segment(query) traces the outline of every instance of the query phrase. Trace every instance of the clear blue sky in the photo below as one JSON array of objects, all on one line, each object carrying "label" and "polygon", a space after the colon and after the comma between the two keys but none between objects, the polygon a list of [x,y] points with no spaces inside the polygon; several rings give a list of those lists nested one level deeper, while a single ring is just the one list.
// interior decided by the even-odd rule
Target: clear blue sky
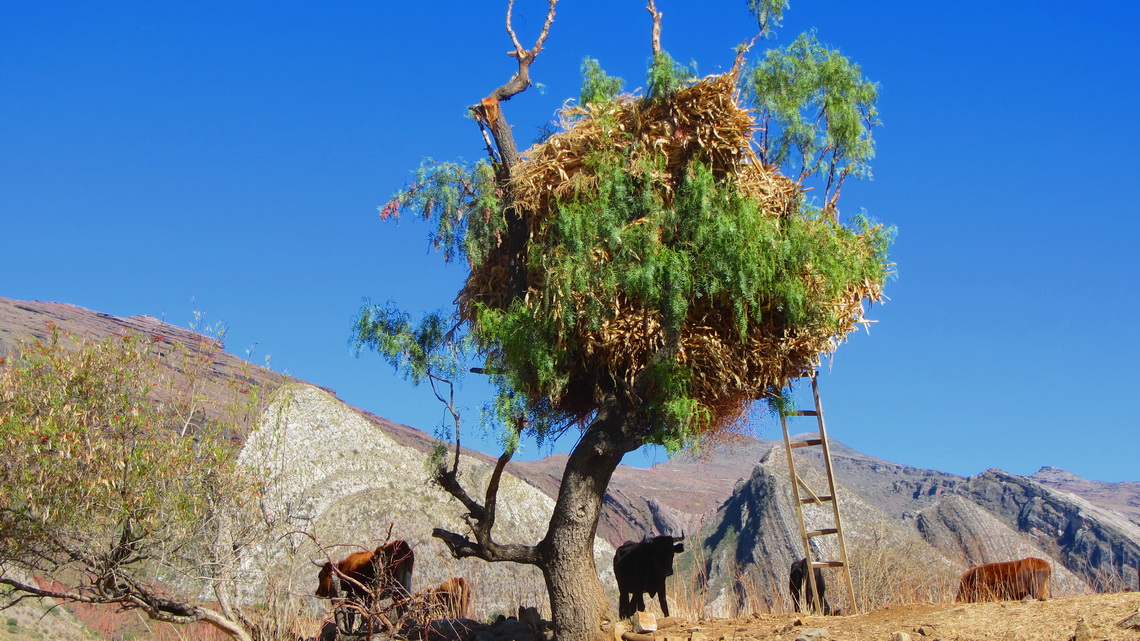
[{"label": "clear blue sky", "polygon": [[[364,297],[425,311],[450,303],[464,274],[427,251],[427,229],[408,220],[382,223],[375,212],[424,157],[477,159],[483,142],[464,111],[514,72],[503,27],[505,2],[8,2],[0,10],[0,296],[72,303],[116,315],[152,315],[185,326],[197,309],[229,326],[228,347],[302,378],[334,388],[348,402],[431,432],[444,417],[426,389],[411,389],[374,356],[354,357],[347,345],[351,322]],[[874,181],[846,185],[842,207],[899,226],[889,303],[871,310],[878,324],[841,347],[822,385],[832,436],[871,456],[967,475],[995,466],[1022,475],[1051,464],[1097,480],[1138,480],[1137,391],[1138,235],[1131,189],[1137,185],[1140,5],[1133,2],[832,2],[794,0],[775,45],[811,27],[882,85]],[[522,146],[567,98],[578,95],[580,61],[589,54],[633,87],[640,86],[648,56],[649,24],[643,2],[563,1],[546,47],[531,71],[546,91],[529,90],[504,106]],[[679,60],[696,59],[702,75],[730,66],[735,45],[753,33],[744,0],[657,0],[664,17],[663,45]],[[530,42],[544,17],[545,2],[518,0],[516,26]],[[474,409],[485,399],[485,390],[471,382],[461,398]],[[651,451],[627,460],[640,465],[662,458]],[[767,421],[759,436],[777,438],[779,425]],[[547,453],[531,445],[525,457]]]}]

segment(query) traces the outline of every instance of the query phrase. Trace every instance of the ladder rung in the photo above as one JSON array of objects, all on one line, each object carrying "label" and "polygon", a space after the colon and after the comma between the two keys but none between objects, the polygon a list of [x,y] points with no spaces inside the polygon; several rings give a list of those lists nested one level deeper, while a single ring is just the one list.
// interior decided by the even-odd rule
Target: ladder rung
[{"label": "ladder rung", "polygon": [[822,443],[822,439],[810,439],[803,441],[793,442],[789,445],[793,449],[812,446],[821,445]]},{"label": "ladder rung", "polygon": [[824,528],[817,530],[807,531],[806,534],[809,538],[814,537],[833,534],[838,534],[838,528]]},{"label": "ladder rung", "polygon": [[785,416],[817,416],[818,412],[815,410],[793,410],[785,413]]},{"label": "ladder rung", "polygon": [[801,499],[800,502],[805,505],[809,504],[820,503],[831,501],[833,497],[829,495],[825,495],[814,498]]},{"label": "ladder rung", "polygon": [[811,564],[813,568],[836,568],[845,566],[844,562],[840,561],[818,561]]}]

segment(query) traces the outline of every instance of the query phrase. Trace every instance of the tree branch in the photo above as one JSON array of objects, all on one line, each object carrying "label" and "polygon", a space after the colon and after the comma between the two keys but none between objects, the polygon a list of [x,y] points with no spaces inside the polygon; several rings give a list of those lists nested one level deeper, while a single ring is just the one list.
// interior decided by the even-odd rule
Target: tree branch
[{"label": "tree branch", "polygon": [[[454,396],[454,383],[450,380],[434,374],[429,370],[427,374],[431,388],[438,401],[442,403],[446,408],[451,416],[455,429],[455,448],[451,476],[455,477],[458,473],[460,458],[461,433],[460,426],[460,417],[459,413],[455,407]],[[448,389],[448,398],[445,399],[437,387],[437,382],[446,385]]]},{"label": "tree branch", "polygon": [[480,504],[471,497],[457,480],[457,475],[454,471],[450,471],[445,469],[441,469],[436,472],[435,481],[446,491],[463,504],[473,518],[480,520],[485,518],[486,511],[483,505]]},{"label": "tree branch", "polygon": [[528,68],[540,52],[547,37],[554,18],[557,0],[548,0],[549,6],[545,22],[534,46],[529,51],[523,48],[512,26],[512,13],[514,0],[509,0],[506,19],[506,27],[515,49],[507,54],[517,59],[517,71],[507,82],[493,91],[477,105],[469,107],[479,121],[487,126],[495,139],[503,166],[503,171],[508,172],[518,159],[518,152],[510,127],[503,118],[499,106],[500,101],[507,100],[528,88],[531,84]]},{"label": "tree branch", "polygon": [[654,58],[662,54],[660,36],[661,38],[661,21],[663,14],[657,10],[654,0],[648,0],[647,9],[652,17],[651,44],[651,50]]},{"label": "tree branch", "polygon": [[237,623],[216,612],[197,606],[159,597],[155,595],[148,589],[127,577],[121,577],[126,592],[119,594],[100,594],[101,590],[91,593],[46,589],[24,583],[8,577],[0,577],[0,584],[6,585],[23,594],[19,597],[46,598],[95,605],[118,605],[124,609],[139,609],[144,611],[150,619],[182,625],[203,621],[217,628],[232,638],[242,641],[252,641],[247,631]]},{"label": "tree branch", "polygon": [[[516,448],[510,447],[499,457],[488,484],[485,497],[485,517],[480,521],[485,529],[485,533],[488,540],[496,518],[497,496],[502,474],[505,467],[512,457]],[[476,536],[482,540],[479,536],[479,530],[476,530]]]},{"label": "tree branch", "polygon": [[449,549],[456,558],[463,558],[472,557],[491,562],[504,561],[535,565],[539,564],[539,555],[536,546],[516,544],[481,544],[459,534],[440,528],[434,528],[431,536],[441,540]]},{"label": "tree branch", "polygon": [[[436,479],[444,488],[468,508],[467,523],[475,537],[473,541],[462,535],[439,528],[433,529],[433,536],[442,540],[457,558],[474,557],[489,561],[509,561],[536,564],[538,560],[537,547],[521,545],[502,545],[495,542],[492,533],[496,518],[497,497],[503,473],[515,450],[513,446],[507,448],[499,458],[488,481],[484,505],[480,505],[469,496],[452,473],[441,471]],[[514,429],[521,431],[524,425],[524,419],[520,417]]]}]

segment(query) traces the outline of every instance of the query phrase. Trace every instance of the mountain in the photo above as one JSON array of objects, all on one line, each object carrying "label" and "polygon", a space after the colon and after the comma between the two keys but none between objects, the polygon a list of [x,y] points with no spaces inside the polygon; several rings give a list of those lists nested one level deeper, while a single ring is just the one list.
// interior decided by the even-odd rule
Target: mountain
[{"label": "mountain", "polygon": [[[1133,588],[1140,563],[1140,528],[1124,515],[1073,493],[1054,489],[1030,477],[1021,477],[993,469],[968,478],[890,463],[860,454],[833,441],[831,448],[849,560],[860,612],[915,600],[950,600],[955,596],[959,574],[968,567],[984,563],[1035,556],[1049,560],[1054,567],[1053,588],[1055,594],[1077,594]],[[706,524],[699,538],[704,544],[683,561],[695,580],[705,578],[706,601],[717,616],[731,616],[757,608],[779,609],[778,602],[788,603],[787,578],[789,564],[802,555],[786,460],[782,447],[770,452]],[[797,471],[811,487],[826,487],[820,453],[803,454],[797,449]],[[839,560],[835,537],[812,538],[814,559]],[[804,507],[808,529],[832,526],[830,508]],[[846,610],[850,605],[834,583],[830,593]],[[762,599],[746,588],[765,585]],[[1072,489],[1085,490],[1069,475]],[[797,435],[796,440],[817,435]]]},{"label": "mountain", "polygon": [[1140,482],[1122,482],[1112,483],[1085,479],[1071,472],[1053,467],[1045,466],[1028,478],[1051,488],[1079,496],[1100,507],[1113,510],[1125,516],[1134,523],[1140,525]]},{"label": "mountain", "polygon": [[[243,551],[240,570],[249,580],[243,585],[246,598],[253,603],[264,602],[274,589],[311,595],[316,587],[316,572],[311,563],[341,558],[361,549],[370,549],[390,537],[407,539],[417,553],[415,588],[434,585],[454,576],[464,576],[476,589],[475,608],[482,612],[514,612],[518,605],[537,605],[545,601],[545,583],[535,567],[452,559],[442,543],[430,535],[434,526],[467,533],[461,505],[428,480],[426,461],[437,440],[419,430],[394,423],[339,401],[332,390],[278,375],[226,353],[221,342],[149,317],[119,318],[70,305],[0,299],[0,355],[10,353],[19,337],[49,337],[52,325],[70,333],[95,337],[126,332],[144,333],[168,345],[204,350],[209,367],[203,378],[205,395],[217,401],[203,407],[205,419],[225,408],[220,399],[232,393],[224,381],[239,376],[279,392],[254,428],[231,439],[241,449],[239,460],[264,474],[265,493],[261,505],[268,529],[259,544]],[[533,543],[542,538],[554,500],[533,486],[508,472],[501,480],[497,538],[506,543]],[[464,481],[481,493],[495,458],[464,448],[461,467]],[[615,548],[600,539],[596,550],[599,568],[609,568]],[[326,604],[310,598],[309,610],[322,612]],[[605,584],[616,591],[611,570]]]},{"label": "mountain", "polygon": [[[233,394],[223,382],[237,376],[283,391],[266,409],[258,426],[233,438],[243,460],[265,473],[266,493],[263,506],[273,530],[241,556],[246,598],[260,603],[277,588],[293,595],[312,594],[316,580],[311,562],[338,557],[391,536],[410,540],[417,551],[415,587],[435,584],[451,576],[464,575],[475,589],[475,613],[510,612],[518,605],[543,605],[546,587],[534,568],[452,559],[431,533],[433,526],[466,532],[459,504],[426,481],[425,461],[437,441],[426,433],[343,403],[327,388],[275,374],[226,353],[220,342],[148,317],[119,318],[70,305],[0,299],[0,356],[10,351],[17,336],[47,336],[49,322],[66,331],[97,336],[126,331],[145,332],[171,346],[179,345],[208,350],[208,395]],[[1100,483],[1049,467],[1027,478],[993,470],[969,478],[892,463],[863,454],[833,440],[831,449],[860,610],[908,600],[953,599],[959,574],[971,564],[1029,556],[1048,558],[1055,568],[1054,591],[1068,593],[1132,586],[1140,560],[1140,483]],[[612,477],[599,527],[594,559],[609,594],[617,601],[611,569],[613,549],[623,541],[661,533],[686,534],[686,548],[671,586],[671,597],[690,611],[724,614],[786,610],[788,565],[802,554],[782,442],[736,436],[644,469],[620,466]],[[505,541],[536,542],[543,534],[567,457],[555,455],[536,461],[510,463],[504,476],[496,536]],[[490,455],[463,449],[463,479],[479,491],[495,460]],[[797,450],[797,469],[813,484],[820,485],[820,453]],[[826,514],[815,508],[807,510],[808,527],[826,525]],[[835,602],[846,608],[837,576],[829,572]],[[834,544],[823,540],[818,555],[834,558]],[[308,598],[308,612],[322,612],[326,604]]]}]

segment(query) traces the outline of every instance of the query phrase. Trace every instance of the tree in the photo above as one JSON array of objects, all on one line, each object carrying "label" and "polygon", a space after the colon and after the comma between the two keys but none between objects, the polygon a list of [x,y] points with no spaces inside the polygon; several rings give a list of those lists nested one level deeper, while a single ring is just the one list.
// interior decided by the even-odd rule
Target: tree
[{"label": "tree", "polygon": [[[773,54],[752,71],[745,71],[745,44],[730,73],[698,80],[660,49],[660,13],[650,0],[652,55],[644,97],[619,96],[621,84],[589,59],[583,65],[582,102],[563,111],[566,129],[519,156],[500,104],[525,89],[554,17],[555,0],[551,0],[546,21],[532,49],[524,49],[511,27],[511,2],[506,21],[519,68],[510,81],[470,108],[487,141],[488,159],[473,165],[424,162],[411,183],[380,210],[382,219],[408,211],[435,223],[433,242],[447,260],[465,258],[472,269],[453,310],[433,312],[417,322],[393,305],[365,305],[356,322],[356,343],[374,349],[415,382],[429,381],[439,398],[453,408],[447,388],[466,362],[490,377],[498,391],[489,415],[506,432],[506,444],[481,503],[461,487],[455,464],[439,467],[434,478],[469,509],[469,534],[435,530],[456,556],[534,564],[543,570],[559,639],[601,639],[612,614],[601,590],[591,552],[602,502],[611,475],[626,453],[646,444],[664,445],[670,452],[737,428],[739,417],[759,398],[779,398],[789,382],[808,373],[863,320],[864,302],[878,300],[891,269],[886,255],[892,231],[858,216],[841,224],[836,203],[839,186],[848,175],[864,175],[872,150],[874,85],[813,40]],[[493,535],[498,480],[520,437],[555,438],[576,425],[582,432],[568,459],[546,536],[534,545],[499,545]],[[759,0],[748,3],[764,35],[780,21],[785,1]],[[819,176],[829,183],[823,204],[805,196],[805,181]],[[799,155],[755,145],[786,138]],[[738,101],[743,80],[758,111],[750,112]],[[761,114],[766,140],[755,141],[755,113]],[[776,169],[802,160],[790,179]]]},{"label": "tree", "polygon": [[[22,341],[11,356],[0,360],[0,440],[6,456],[0,471],[0,579],[8,604],[36,597],[138,610],[155,620],[178,624],[205,622],[235,639],[250,640],[252,627],[232,599],[238,552],[249,541],[258,521],[255,481],[236,466],[237,449],[227,439],[260,408],[257,384],[234,380],[233,395],[240,399],[226,413],[228,420],[209,420],[203,406],[211,402],[199,389],[220,345],[203,336],[190,346],[158,335],[122,334],[96,340],[71,335],[51,325],[48,338]],[[220,607],[203,607],[192,596],[211,588]]]}]

